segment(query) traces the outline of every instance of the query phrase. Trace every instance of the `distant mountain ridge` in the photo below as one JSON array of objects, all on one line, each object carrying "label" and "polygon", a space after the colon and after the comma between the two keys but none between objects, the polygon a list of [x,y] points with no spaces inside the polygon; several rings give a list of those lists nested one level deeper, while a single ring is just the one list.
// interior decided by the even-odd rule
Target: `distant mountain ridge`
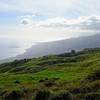
[{"label": "distant mountain ridge", "polygon": [[31,48],[27,49],[25,53],[21,55],[19,55],[15,57],[4,60],[1,60],[0,63],[5,62],[14,61],[12,60],[19,59],[30,58],[43,56],[48,55],[58,54],[66,52],[68,52],[74,49],[75,50],[80,50],[86,48],[96,48],[100,47],[100,34],[96,34],[98,35],[87,36],[83,36],[75,38],[73,38],[62,40],[52,42],[40,43],[36,45],[33,45]]},{"label": "distant mountain ridge", "polygon": [[42,43],[35,45],[34,45],[25,52],[24,54],[17,56],[18,59],[29,58],[42,56],[47,55],[54,54],[58,54],[66,52],[68,52],[73,49],[78,50],[86,48],[93,48],[100,47],[100,34],[96,34],[98,35],[89,36],[85,36],[74,38],[62,40],[57,41],[53,42]]}]

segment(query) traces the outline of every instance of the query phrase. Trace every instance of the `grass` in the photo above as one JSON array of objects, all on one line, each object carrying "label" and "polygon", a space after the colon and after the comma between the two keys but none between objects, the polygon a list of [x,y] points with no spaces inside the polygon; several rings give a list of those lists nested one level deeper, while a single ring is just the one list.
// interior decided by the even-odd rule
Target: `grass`
[{"label": "grass", "polygon": [[[84,85],[87,84],[99,84],[100,82],[99,80],[95,80],[92,82],[91,82],[88,80],[87,79],[88,76],[92,74],[92,73],[100,70],[100,49],[88,49],[90,50],[85,50],[77,52],[73,53],[75,54],[69,53],[69,54],[53,55],[46,56],[37,58],[20,60],[21,61],[16,61],[9,63],[1,64],[0,67],[0,88],[1,98],[2,98],[4,94],[4,98],[5,97],[10,93],[8,92],[13,91],[17,89],[17,90],[22,91],[24,86],[25,89],[28,88],[27,92],[28,91],[32,91],[30,92],[29,92],[28,96],[31,95],[30,97],[35,96],[35,92],[33,92],[38,90],[36,89],[40,89],[42,88],[52,92],[56,92],[62,90],[66,90],[73,94],[75,99],[76,100],[82,100],[78,98],[82,98],[83,94],[78,94],[78,97],[75,93],[75,96],[71,91],[75,89],[78,91],[82,91],[82,85],[86,88],[88,87]],[[50,85],[50,84],[54,82],[55,85],[52,87],[47,87],[43,84],[47,83]],[[23,100],[27,97],[24,95],[23,95]],[[3,91],[6,91],[7,93],[2,94]],[[98,88],[98,91],[100,90],[99,86]],[[87,94],[84,94],[84,98],[85,96]],[[40,82],[40,80],[42,81],[44,82]],[[97,90],[95,91],[96,93],[97,91]],[[30,100],[32,99],[27,99]],[[90,86],[89,88],[91,88]],[[91,90],[93,90],[92,88]],[[17,99],[19,100],[19,98]],[[80,90],[77,90],[78,89]],[[31,94],[32,93],[34,94]]]}]

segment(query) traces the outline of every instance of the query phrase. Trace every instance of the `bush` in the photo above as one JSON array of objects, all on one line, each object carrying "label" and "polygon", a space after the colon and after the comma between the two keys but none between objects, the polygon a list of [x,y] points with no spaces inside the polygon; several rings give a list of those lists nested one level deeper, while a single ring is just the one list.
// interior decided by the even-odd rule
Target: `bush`
[{"label": "bush", "polygon": [[20,84],[20,82],[21,81],[18,80],[14,81],[14,83]]},{"label": "bush", "polygon": [[48,87],[50,87],[56,84],[55,83],[55,82],[51,80],[48,80],[44,82],[44,85]]},{"label": "bush", "polygon": [[100,70],[98,70],[92,73],[92,74],[87,77],[87,79],[91,81],[100,80]]},{"label": "bush", "polygon": [[6,94],[3,96],[3,100],[20,100],[20,98],[21,98],[23,94],[21,93],[19,92],[21,91],[11,91],[11,92]]},{"label": "bush", "polygon": [[71,92],[74,94],[84,93],[88,93],[92,91],[92,87],[91,87],[87,84],[88,85],[77,87],[72,89]]},{"label": "bush", "polygon": [[34,100],[48,100],[50,96],[50,92],[46,90],[38,90],[35,96]]},{"label": "bush", "polygon": [[100,100],[100,93],[89,93],[85,95],[85,100]]},{"label": "bush", "polygon": [[72,95],[71,93],[67,92],[63,92],[65,91],[61,92],[55,95],[50,99],[52,100],[73,100]]},{"label": "bush", "polygon": [[55,83],[53,79],[50,79],[47,78],[39,80],[39,83],[43,83],[45,86],[50,87],[54,85],[55,85]]},{"label": "bush", "polygon": [[81,92],[80,88],[75,88],[70,91],[75,94],[81,93]]}]

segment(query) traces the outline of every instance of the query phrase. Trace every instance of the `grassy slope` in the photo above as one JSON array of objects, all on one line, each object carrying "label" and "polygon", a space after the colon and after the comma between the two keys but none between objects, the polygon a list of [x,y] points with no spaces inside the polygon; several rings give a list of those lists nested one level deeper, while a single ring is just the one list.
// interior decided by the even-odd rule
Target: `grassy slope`
[{"label": "grassy slope", "polygon": [[[69,89],[70,87],[70,90],[75,87],[81,87],[82,83],[81,82],[83,81],[92,73],[98,70],[100,70],[100,50],[96,50],[96,49],[92,51],[85,51],[84,53],[72,54],[71,57],[66,56],[62,55],[47,56],[38,58],[35,58],[27,60],[17,61],[10,63],[0,65],[0,87],[3,92],[5,90],[10,91],[16,89],[20,89],[23,87],[25,87],[31,89],[35,87],[40,87],[42,86],[38,84],[40,84],[39,81],[48,78],[49,80],[53,80],[54,79],[56,84],[58,85],[54,86],[59,89],[64,88]],[[49,88],[50,90],[55,91],[54,88]],[[87,81],[88,84],[92,84],[91,83]],[[61,85],[63,84],[64,86]],[[98,81],[97,79],[96,81]],[[36,85],[37,84],[39,85]]]}]

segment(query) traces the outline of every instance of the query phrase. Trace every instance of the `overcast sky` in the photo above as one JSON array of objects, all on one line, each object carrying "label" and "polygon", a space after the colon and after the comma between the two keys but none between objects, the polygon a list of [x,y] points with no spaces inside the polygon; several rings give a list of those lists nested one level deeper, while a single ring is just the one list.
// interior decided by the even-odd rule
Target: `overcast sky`
[{"label": "overcast sky", "polygon": [[99,33],[100,29],[100,0],[0,0],[0,59],[4,59],[5,58],[14,56],[22,53],[26,51],[25,50],[33,45],[37,44],[39,42],[45,42],[52,41],[69,38],[74,37],[82,36],[91,35]]}]

